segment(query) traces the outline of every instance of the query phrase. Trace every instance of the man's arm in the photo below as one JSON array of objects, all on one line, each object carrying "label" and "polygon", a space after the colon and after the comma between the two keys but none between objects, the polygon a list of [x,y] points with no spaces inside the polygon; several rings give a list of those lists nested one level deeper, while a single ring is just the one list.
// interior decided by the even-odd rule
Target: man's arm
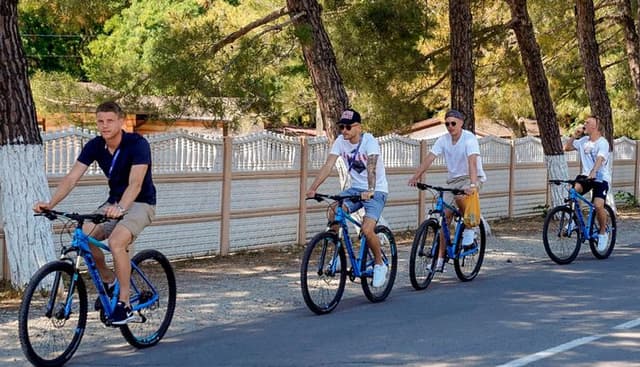
[{"label": "man's arm", "polygon": [[595,178],[596,175],[598,171],[602,166],[604,163],[605,159],[604,157],[599,155],[597,157],[593,167],[588,176],[588,178],[592,179]]},{"label": "man's arm", "polygon": [[573,144],[576,138],[577,139],[578,139],[584,135],[584,128],[583,128],[578,127],[574,132],[569,138],[563,147],[564,151],[571,151],[576,150]]},{"label": "man's arm", "polygon": [[330,175],[331,171],[335,164],[337,160],[338,156],[333,154],[330,154],[313,182],[307,191],[306,195],[309,199],[314,196],[318,188],[326,179]]},{"label": "man's arm", "polygon": [[468,158],[469,176],[471,184],[476,185],[477,185],[478,181],[478,177],[477,160],[479,155],[477,154],[472,154],[468,156]]},{"label": "man's arm", "polygon": [[70,193],[80,179],[84,174],[88,168],[88,166],[78,161],[76,161],[71,169],[58,185],[51,199],[48,203],[42,202],[35,203],[33,210],[38,213],[45,209],[52,209]]},{"label": "man's arm", "polygon": [[412,177],[409,179],[408,184],[410,186],[415,186],[416,184],[420,179],[423,173],[431,166],[433,162],[437,157],[436,155],[431,152],[430,151],[425,160],[418,168]]}]

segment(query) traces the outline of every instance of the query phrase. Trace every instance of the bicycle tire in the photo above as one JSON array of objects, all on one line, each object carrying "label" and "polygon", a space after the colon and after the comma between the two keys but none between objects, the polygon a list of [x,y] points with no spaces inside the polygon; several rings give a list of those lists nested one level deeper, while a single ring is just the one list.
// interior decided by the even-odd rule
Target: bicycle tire
[{"label": "bicycle tire", "polygon": [[[302,260],[300,272],[301,286],[301,290],[305,303],[310,310],[318,315],[327,314],[334,310],[341,300],[345,287],[347,272],[347,268],[346,255],[338,237],[334,232],[321,232],[312,238],[306,247]],[[330,264],[336,253],[340,262],[340,271],[332,272]]]},{"label": "bicycle tire", "polygon": [[478,248],[477,252],[461,257],[462,252],[462,245],[457,246],[456,252],[456,256],[454,260],[454,268],[457,276],[461,281],[465,282],[473,280],[478,275],[483,263],[486,247],[486,233],[484,225],[484,222],[481,221],[478,227],[479,231],[479,244],[476,238],[474,240]]},{"label": "bicycle tire", "polygon": [[[612,209],[608,204],[605,204],[604,207],[610,220],[607,221],[607,230],[606,230],[609,235],[609,242],[605,250],[601,252],[596,248],[598,244],[596,240],[592,238],[589,242],[591,251],[594,256],[598,259],[604,259],[608,258],[611,254],[614,248],[616,240],[616,234],[617,230],[616,219],[615,214]],[[592,233],[599,233],[599,226],[595,214],[592,218],[592,222],[590,226]]]},{"label": "bicycle tire", "polygon": [[153,291],[144,278],[148,279],[158,293],[159,299],[149,306],[135,312],[143,318],[143,322],[131,322],[120,327],[121,334],[129,344],[139,349],[154,346],[163,338],[171,323],[176,303],[176,283],[174,271],[169,261],[163,254],[156,250],[149,249],[140,252],[131,259],[138,269],[132,267],[131,278],[131,303],[132,307],[147,300],[153,295]]},{"label": "bicycle tire", "polygon": [[361,271],[363,275],[361,278],[361,286],[366,297],[372,302],[381,302],[387,298],[393,287],[397,271],[397,250],[394,236],[390,229],[383,225],[379,225],[375,227],[375,232],[380,239],[383,260],[388,268],[385,283],[380,287],[373,287],[371,283],[373,277],[366,274],[366,271],[369,266],[373,267],[374,259],[372,251],[369,249],[364,253],[366,258],[361,260]]},{"label": "bicycle tire", "polygon": [[[87,292],[83,279],[76,274],[74,268],[70,263],[62,261],[54,261],[44,265],[33,275],[24,293],[19,312],[19,337],[22,349],[27,359],[33,364],[39,366],[60,366],[67,362],[74,354],[79,346],[84,333],[87,319]],[[71,313],[65,317],[65,304],[71,293]],[[54,302],[50,315],[47,315],[47,303]],[[55,296],[52,291],[55,286]]]},{"label": "bicycle tire", "polygon": [[[558,264],[563,265],[568,264],[575,260],[580,250],[582,239],[581,229],[579,225],[573,230],[568,230],[567,226],[571,226],[578,222],[572,209],[566,206],[559,206],[550,210],[545,218],[543,226],[543,243],[545,251],[552,261]],[[575,239],[572,238],[574,231],[576,235]]]},{"label": "bicycle tire", "polygon": [[[435,274],[431,269],[435,269],[437,257],[433,255],[437,253],[439,242],[439,225],[435,219],[431,218],[423,222],[417,230],[413,241],[410,255],[409,272],[410,281],[414,289],[418,290],[422,290],[427,288],[431,282]],[[431,267],[428,267],[429,263]]]}]

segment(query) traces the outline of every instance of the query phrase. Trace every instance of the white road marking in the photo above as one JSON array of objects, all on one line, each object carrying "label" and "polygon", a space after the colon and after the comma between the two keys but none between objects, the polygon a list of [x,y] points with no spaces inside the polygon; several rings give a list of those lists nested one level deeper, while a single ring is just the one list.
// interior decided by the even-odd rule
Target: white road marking
[{"label": "white road marking", "polygon": [[640,318],[615,326],[613,329],[617,330],[621,330],[630,329],[640,325]]},{"label": "white road marking", "polygon": [[[580,338],[533,354],[520,358],[498,366],[496,367],[520,367],[525,366],[531,363],[569,350],[582,345],[589,343],[607,336],[608,334],[603,335],[597,335]],[[618,330],[624,330],[633,328],[640,325],[640,318],[615,326],[611,329]]]},{"label": "white road marking", "polygon": [[521,367],[533,362],[567,351],[581,345],[589,343],[598,339],[602,338],[604,336],[592,336],[588,337],[583,337],[555,347],[515,360],[499,366],[497,367]]}]

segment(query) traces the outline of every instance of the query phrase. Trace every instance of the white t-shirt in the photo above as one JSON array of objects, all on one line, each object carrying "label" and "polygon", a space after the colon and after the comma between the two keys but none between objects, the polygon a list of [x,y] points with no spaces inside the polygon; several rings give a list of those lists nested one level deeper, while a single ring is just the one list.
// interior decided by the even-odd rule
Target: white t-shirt
[{"label": "white t-shirt", "polygon": [[368,182],[367,161],[369,155],[378,155],[376,167],[376,186],[374,190],[388,193],[388,185],[382,157],[380,153],[380,147],[378,141],[369,133],[364,133],[361,137],[361,144],[356,154],[357,145],[345,140],[343,135],[338,136],[334,142],[330,152],[331,155],[336,155],[343,158],[351,176],[353,188],[368,190]]},{"label": "white t-shirt", "polygon": [[437,156],[444,154],[445,161],[448,169],[448,181],[464,176],[469,176],[468,157],[477,153],[477,174],[480,182],[486,182],[486,176],[482,165],[478,141],[474,134],[466,130],[462,130],[462,133],[458,141],[454,145],[452,142],[452,136],[448,134],[443,135],[438,138],[430,152]]},{"label": "white t-shirt", "polygon": [[589,136],[585,136],[581,138],[573,141],[573,147],[579,152],[582,165],[582,175],[588,176],[593,168],[598,156],[604,157],[604,161],[600,168],[596,173],[595,178],[598,181],[605,181],[610,184],[611,180],[609,142],[602,136],[595,141],[591,141]]}]

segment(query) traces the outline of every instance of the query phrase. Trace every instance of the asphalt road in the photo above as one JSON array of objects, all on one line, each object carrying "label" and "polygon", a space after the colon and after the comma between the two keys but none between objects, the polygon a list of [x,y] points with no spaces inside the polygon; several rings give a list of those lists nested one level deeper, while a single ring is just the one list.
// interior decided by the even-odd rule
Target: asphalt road
[{"label": "asphalt road", "polygon": [[363,295],[348,295],[330,315],[317,316],[304,307],[285,313],[268,315],[261,319],[209,328],[179,335],[169,335],[157,346],[144,350],[122,347],[76,355],[67,366],[373,366],[572,366],[640,366],[640,320],[639,283],[640,243],[617,246],[611,259],[599,260],[589,256],[580,256],[572,265],[560,266],[549,261],[537,262],[482,273],[473,282],[463,283],[450,276],[443,280],[436,279],[426,291],[414,291],[403,278],[385,303],[370,304]]}]

